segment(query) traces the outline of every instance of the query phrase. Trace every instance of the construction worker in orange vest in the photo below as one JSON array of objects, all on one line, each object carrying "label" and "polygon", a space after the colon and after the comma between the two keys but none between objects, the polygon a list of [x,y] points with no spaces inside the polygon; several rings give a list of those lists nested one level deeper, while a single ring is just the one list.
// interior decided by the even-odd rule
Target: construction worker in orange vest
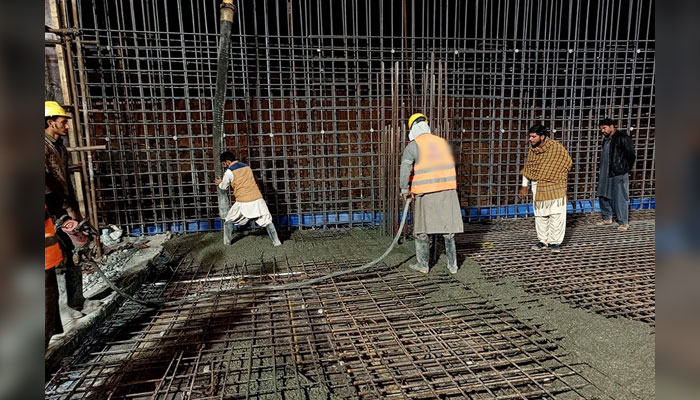
[{"label": "construction worker in orange vest", "polygon": [[225,151],[220,156],[220,160],[226,169],[222,179],[216,177],[215,182],[221,190],[227,190],[230,186],[236,199],[235,203],[231,206],[225,218],[226,221],[229,221],[236,225],[242,225],[247,224],[250,219],[254,219],[258,225],[265,228],[274,246],[279,246],[281,245],[274,225],[272,221],[272,217],[254,178],[252,170],[248,165],[238,161],[233,153],[229,151]]},{"label": "construction worker in orange vest", "polygon": [[49,215],[45,204],[45,351],[47,348],[50,340],[53,335],[62,333],[63,331],[59,310],[59,292],[55,269],[63,260],[63,254],[58,242],[53,221]]},{"label": "construction worker in orange vest", "polygon": [[442,234],[444,238],[449,272],[453,274],[458,271],[454,233],[463,233],[463,225],[459,200],[456,189],[457,188],[455,162],[450,145],[443,139],[430,133],[427,117],[418,112],[410,117],[408,123],[410,141],[403,152],[400,170],[400,188],[405,203],[409,195],[414,199],[414,235],[416,242],[416,263],[409,267],[426,275],[429,271],[430,234]]}]

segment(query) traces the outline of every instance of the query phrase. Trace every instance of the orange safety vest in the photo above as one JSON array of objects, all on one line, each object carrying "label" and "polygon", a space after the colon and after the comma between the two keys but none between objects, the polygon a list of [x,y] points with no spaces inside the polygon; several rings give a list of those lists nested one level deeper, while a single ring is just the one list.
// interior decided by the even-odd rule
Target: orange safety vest
[{"label": "orange safety vest", "polygon": [[46,204],[45,207],[45,270],[48,270],[60,264],[63,260],[63,254],[58,242],[54,226],[53,221],[48,214]]},{"label": "orange safety vest", "polygon": [[444,139],[432,134],[427,133],[419,136],[414,139],[418,147],[418,162],[414,165],[413,174],[410,179],[410,192],[413,194],[421,194],[437,192],[446,190],[457,189],[455,164],[451,149],[448,144]]},{"label": "orange safety vest", "polygon": [[247,165],[241,162],[238,162],[228,167],[234,174],[234,178],[231,184],[236,200],[236,202],[251,202],[262,198],[263,197],[257,185],[251,168]]}]

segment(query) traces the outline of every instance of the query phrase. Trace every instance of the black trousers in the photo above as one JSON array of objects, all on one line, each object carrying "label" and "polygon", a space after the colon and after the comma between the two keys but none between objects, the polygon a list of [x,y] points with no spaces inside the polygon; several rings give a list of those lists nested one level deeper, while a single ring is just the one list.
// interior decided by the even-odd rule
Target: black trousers
[{"label": "black trousers", "polygon": [[[57,273],[62,273],[65,275],[67,302],[69,307],[80,310],[83,306],[85,299],[83,295],[82,269],[73,262],[72,254],[74,247],[68,235],[60,229],[57,229],[56,236],[63,254],[64,258],[63,262],[57,267]],[[53,216],[54,222],[63,215]],[[65,211],[62,213],[65,215]]]}]

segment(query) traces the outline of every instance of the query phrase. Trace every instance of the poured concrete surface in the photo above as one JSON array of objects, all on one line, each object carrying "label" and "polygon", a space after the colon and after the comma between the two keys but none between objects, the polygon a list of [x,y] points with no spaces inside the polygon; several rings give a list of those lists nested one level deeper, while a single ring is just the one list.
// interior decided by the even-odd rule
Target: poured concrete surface
[{"label": "poured concrete surface", "polygon": [[[443,253],[428,275],[415,275],[438,284],[446,279],[458,284],[442,285],[442,289],[431,295],[431,302],[461,304],[462,299],[475,296],[537,329],[564,353],[561,362],[574,367],[578,374],[590,382],[579,394],[565,393],[555,398],[578,398],[651,399],[655,397],[654,378],[654,328],[648,324],[623,318],[609,318],[582,308],[575,308],[555,298],[525,291],[520,282],[510,278],[487,280],[475,262],[468,258],[459,257],[460,271],[455,275],[448,275],[446,268],[446,261]],[[238,236],[233,245],[223,246],[221,233],[201,233],[176,237],[163,245],[167,253],[187,253],[193,264],[205,265],[219,271],[231,265],[248,265],[247,272],[251,274],[269,274],[271,266],[280,261],[290,265],[328,260],[352,260],[369,261],[383,253],[391,242],[391,238],[384,237],[374,230],[352,229],[340,231],[302,231],[291,234],[280,232],[283,246],[273,247],[264,230]],[[404,271],[414,258],[414,243],[409,241],[396,247],[376,270],[394,276],[398,270]],[[313,389],[319,392],[306,392],[314,398],[327,398],[331,395],[316,384]],[[294,392],[285,395],[294,397]],[[302,374],[298,379],[306,379]]]},{"label": "poured concrete surface", "polygon": [[[567,353],[566,362],[577,367],[580,373],[592,383],[588,398],[608,397],[618,399],[655,399],[655,329],[648,324],[623,318],[609,318],[581,308],[575,308],[553,297],[525,292],[518,281],[512,279],[488,280],[481,274],[478,265],[472,259],[460,257],[460,271],[454,277],[467,288],[481,294],[483,298],[504,308],[517,317],[539,327]],[[187,248],[198,263],[235,264],[264,262],[273,259],[288,259],[290,263],[338,258],[370,260],[380,255],[391,244],[391,238],[384,237],[372,230],[352,229],[328,238],[316,240],[314,231],[300,232],[313,240],[293,240],[284,234],[282,247],[273,247],[264,231],[242,236],[231,246],[223,246],[220,233],[204,233],[178,237],[166,244],[166,249]],[[414,245],[411,240],[397,247],[384,261],[388,268],[404,267],[414,261]],[[445,254],[442,254],[425,279],[431,279],[438,274],[447,274]],[[459,297],[461,292],[444,290],[441,294],[446,299]]]}]

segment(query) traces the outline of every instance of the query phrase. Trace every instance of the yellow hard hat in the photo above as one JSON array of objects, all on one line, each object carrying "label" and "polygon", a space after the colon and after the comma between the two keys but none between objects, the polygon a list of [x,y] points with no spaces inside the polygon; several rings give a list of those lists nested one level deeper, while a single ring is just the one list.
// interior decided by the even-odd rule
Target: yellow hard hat
[{"label": "yellow hard hat", "polygon": [[424,118],[426,122],[428,121],[427,117],[424,114],[420,113],[416,113],[412,115],[411,115],[408,121],[408,129],[412,129],[411,128],[414,122],[420,118]]},{"label": "yellow hard hat", "polygon": [[45,101],[45,117],[52,117],[61,116],[71,118],[71,114],[67,113],[65,109],[55,101]]}]

